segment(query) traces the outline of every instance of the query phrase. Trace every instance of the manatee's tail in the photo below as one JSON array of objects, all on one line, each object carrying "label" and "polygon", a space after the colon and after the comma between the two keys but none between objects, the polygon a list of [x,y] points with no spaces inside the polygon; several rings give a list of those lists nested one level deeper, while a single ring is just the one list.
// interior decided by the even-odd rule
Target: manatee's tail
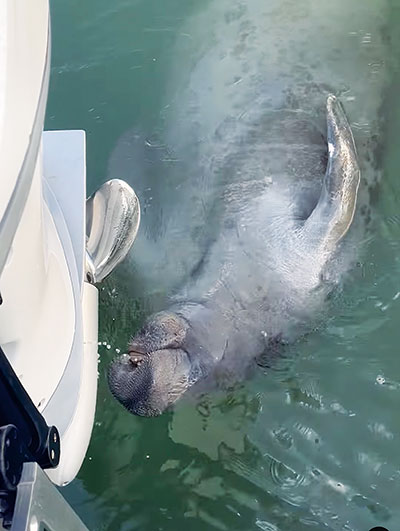
[{"label": "manatee's tail", "polygon": [[354,215],[360,178],[360,172],[353,135],[342,105],[335,96],[329,95],[327,101],[327,124],[328,162],[321,193],[318,203],[304,225],[303,230],[304,237],[312,239],[325,256],[331,254],[350,227]]}]

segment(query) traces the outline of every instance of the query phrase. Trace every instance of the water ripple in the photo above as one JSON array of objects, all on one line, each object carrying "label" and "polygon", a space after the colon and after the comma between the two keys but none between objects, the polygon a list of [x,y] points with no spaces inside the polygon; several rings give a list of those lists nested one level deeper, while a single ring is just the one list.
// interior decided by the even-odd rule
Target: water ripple
[{"label": "water ripple", "polygon": [[263,531],[279,531],[279,529],[273,524],[269,522],[257,519],[255,523],[257,527],[258,527]]},{"label": "water ripple", "polygon": [[305,475],[299,474],[282,463],[278,461],[273,458],[270,458],[270,474],[273,482],[277,485],[283,489],[291,489],[293,490],[307,482]]}]

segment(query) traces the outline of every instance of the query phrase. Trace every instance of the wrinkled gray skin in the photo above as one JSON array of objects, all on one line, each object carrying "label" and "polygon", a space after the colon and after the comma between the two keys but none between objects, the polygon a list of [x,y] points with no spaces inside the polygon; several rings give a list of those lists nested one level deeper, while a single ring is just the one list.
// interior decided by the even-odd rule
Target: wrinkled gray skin
[{"label": "wrinkled gray skin", "polygon": [[[177,126],[168,128],[169,139],[184,153],[185,145],[200,140],[192,162],[202,168],[197,181],[207,203],[214,194],[212,225],[213,234],[202,248],[197,264],[166,311],[153,315],[130,343],[128,353],[114,360],[109,369],[109,385],[114,396],[132,413],[144,416],[158,416],[194,385],[220,374],[234,380],[244,376],[252,361],[274,355],[278,346],[296,339],[322,308],[327,296],[343,276],[355,255],[343,242],[353,219],[360,179],[360,169],[352,133],[342,105],[332,92],[349,91],[356,119],[365,118],[365,100],[375,120],[379,103],[374,94],[364,95],[370,58],[364,58],[362,49],[349,52],[348,42],[340,52],[340,42],[352,28],[348,18],[357,15],[364,28],[373,23],[368,10],[358,12],[357,1],[338,1],[337,11],[326,20],[327,15],[315,9],[315,2],[269,1],[229,2],[221,0],[192,24],[193,36],[211,26],[212,37],[199,33],[208,44],[199,52],[188,79],[183,80],[179,108],[172,106]],[[178,221],[188,204],[196,216],[196,206],[174,191],[176,198],[174,205]],[[331,53],[334,42],[340,60],[345,63],[341,71]],[[360,140],[362,154],[370,148],[365,134]],[[189,221],[187,233],[198,235]],[[320,49],[315,41],[314,31],[319,31]],[[342,24],[336,32],[330,28],[332,23]],[[209,78],[206,88],[200,84]],[[208,179],[206,188],[200,179]]]}]

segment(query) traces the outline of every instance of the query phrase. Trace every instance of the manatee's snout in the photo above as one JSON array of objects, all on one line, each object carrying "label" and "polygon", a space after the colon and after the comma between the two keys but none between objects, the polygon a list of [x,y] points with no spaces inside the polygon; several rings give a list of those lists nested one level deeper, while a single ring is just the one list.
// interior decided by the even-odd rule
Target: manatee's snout
[{"label": "manatee's snout", "polygon": [[109,368],[108,379],[110,389],[115,398],[132,413],[142,416],[156,416],[161,414],[166,408],[174,403],[186,390],[189,386],[191,367],[187,354],[182,349],[169,349],[156,351],[138,358],[135,354],[128,355],[126,354],[113,361]]},{"label": "manatee's snout", "polygon": [[114,397],[132,413],[142,416],[156,416],[161,414],[166,408],[174,403],[195,381],[192,364],[187,353],[184,349],[184,342],[188,327],[187,323],[175,313],[162,312],[151,317],[142,329],[132,340],[129,346],[128,353],[117,358],[111,363],[108,374],[109,387]]}]

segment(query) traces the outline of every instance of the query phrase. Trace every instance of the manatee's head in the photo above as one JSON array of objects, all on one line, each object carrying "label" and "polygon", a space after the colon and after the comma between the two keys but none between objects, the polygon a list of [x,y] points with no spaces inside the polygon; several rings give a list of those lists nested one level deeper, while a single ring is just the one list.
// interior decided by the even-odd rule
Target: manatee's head
[{"label": "manatee's head", "polygon": [[142,416],[157,416],[176,401],[180,396],[202,376],[202,371],[193,352],[190,357],[186,349],[187,345],[187,337],[191,327],[188,322],[173,312],[162,312],[152,316],[129,344],[128,353],[117,358],[111,363],[108,374],[109,387],[114,397],[132,413]]}]

